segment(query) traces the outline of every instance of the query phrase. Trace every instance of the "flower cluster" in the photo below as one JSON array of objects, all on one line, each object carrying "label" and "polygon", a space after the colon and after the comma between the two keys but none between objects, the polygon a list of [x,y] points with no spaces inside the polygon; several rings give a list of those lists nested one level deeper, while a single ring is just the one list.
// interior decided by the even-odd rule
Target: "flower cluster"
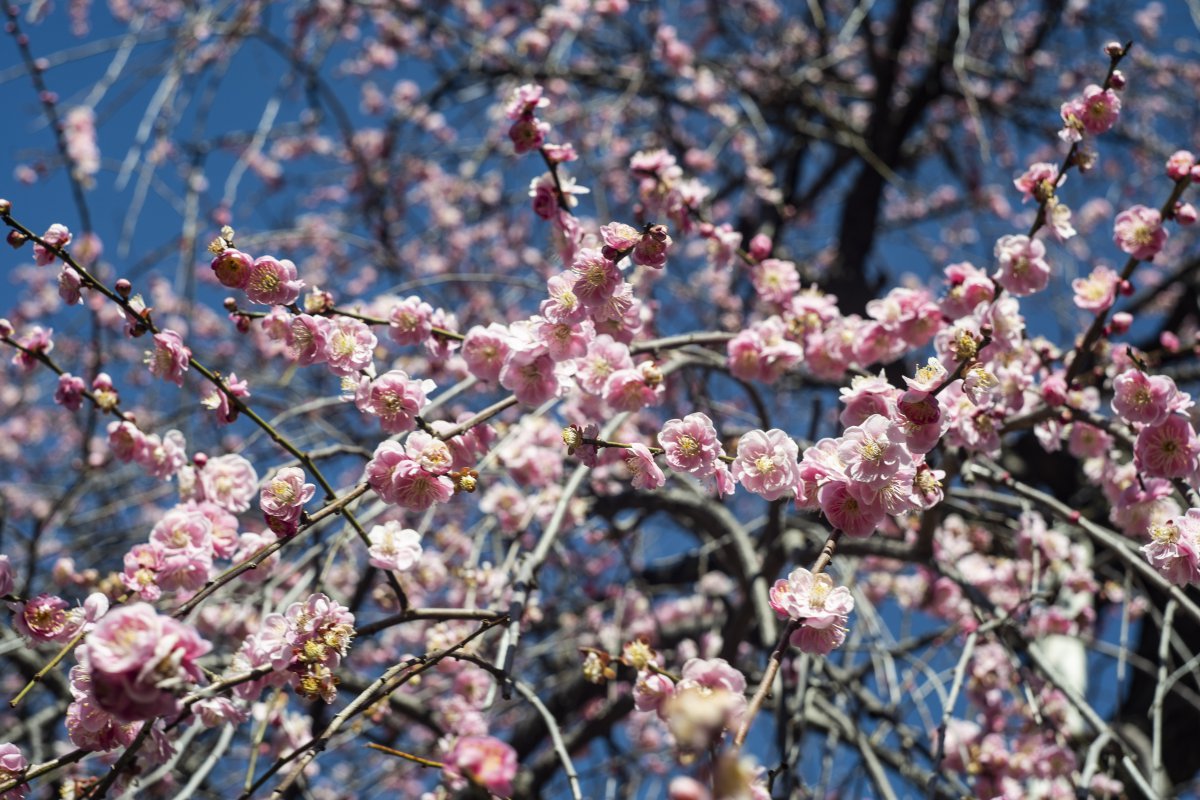
[{"label": "flower cluster", "polygon": [[300,696],[309,699],[319,698],[330,704],[335,698],[339,681],[334,672],[348,653],[354,633],[354,615],[345,607],[321,593],[311,595],[306,601],[291,604],[283,614],[275,613],[263,617],[258,631],[248,636],[233,658],[230,674],[243,674],[254,668],[270,666],[271,670],[265,677],[237,685],[234,692],[242,699],[251,701],[258,697],[266,686],[279,686],[289,683]]}]

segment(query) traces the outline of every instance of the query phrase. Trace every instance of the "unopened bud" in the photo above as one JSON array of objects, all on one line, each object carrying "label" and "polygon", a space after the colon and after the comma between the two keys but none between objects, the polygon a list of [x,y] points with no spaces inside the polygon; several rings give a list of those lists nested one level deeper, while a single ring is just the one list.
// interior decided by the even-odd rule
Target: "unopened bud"
[{"label": "unopened bud", "polygon": [[1114,333],[1119,334],[1125,333],[1130,327],[1133,321],[1133,316],[1127,312],[1116,312],[1112,318],[1112,328]]},{"label": "unopened bud", "polygon": [[7,216],[11,213],[12,207],[11,203],[8,199],[0,198],[0,216]]},{"label": "unopened bud", "polygon": [[1120,42],[1116,41],[1109,41],[1104,47],[1104,53],[1111,58],[1120,57],[1124,55],[1124,48]]},{"label": "unopened bud", "polygon": [[131,283],[128,279],[122,278],[116,281],[115,286],[116,291],[123,299],[128,299],[131,293],[132,289]]},{"label": "unopened bud", "polygon": [[26,235],[16,230],[11,230],[7,236],[7,241],[10,246],[15,249],[18,249],[23,246],[28,239]]}]

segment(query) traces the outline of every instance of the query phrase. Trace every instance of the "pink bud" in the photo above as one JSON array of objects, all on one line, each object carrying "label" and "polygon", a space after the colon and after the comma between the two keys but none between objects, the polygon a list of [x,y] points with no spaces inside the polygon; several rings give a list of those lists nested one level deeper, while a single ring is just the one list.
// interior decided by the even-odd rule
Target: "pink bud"
[{"label": "pink bud", "polygon": [[1124,54],[1124,49],[1121,43],[1117,41],[1110,41],[1104,45],[1104,53],[1113,58],[1121,56]]},{"label": "pink bud", "polygon": [[132,289],[131,283],[128,279],[123,278],[116,280],[115,287],[116,292],[123,298],[128,299]]},{"label": "pink bud", "polygon": [[1187,226],[1195,223],[1197,219],[1197,209],[1190,203],[1177,203],[1174,212],[1174,217],[1179,224]]},{"label": "pink bud", "polygon": [[752,238],[749,244],[749,252],[752,257],[757,260],[761,260],[768,257],[771,251],[772,243],[771,239],[764,234],[760,233]]},{"label": "pink bud", "polygon": [[1133,315],[1127,312],[1116,312],[1112,318],[1112,328],[1114,333],[1119,334],[1126,333],[1133,322]]},{"label": "pink bud", "polygon": [[1175,334],[1168,331],[1165,331],[1160,334],[1159,340],[1161,345],[1167,352],[1176,353],[1180,351],[1180,342],[1178,338]]}]

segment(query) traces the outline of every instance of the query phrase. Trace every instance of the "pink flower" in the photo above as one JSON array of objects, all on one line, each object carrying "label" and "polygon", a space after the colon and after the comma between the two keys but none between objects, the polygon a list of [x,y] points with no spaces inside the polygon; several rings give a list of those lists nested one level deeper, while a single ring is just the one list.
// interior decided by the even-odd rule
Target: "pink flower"
[{"label": "pink flower", "polygon": [[43,643],[53,641],[64,641],[75,634],[82,620],[81,615],[73,611],[67,601],[59,597],[47,594],[41,594],[25,602],[20,602],[10,605],[14,612],[13,627],[21,636],[34,643]]},{"label": "pink flower", "polygon": [[550,103],[549,99],[543,96],[543,87],[537,84],[524,84],[514,89],[504,108],[506,116],[511,120],[516,120],[534,114],[537,109],[547,107]]},{"label": "pink flower", "polygon": [[838,446],[837,454],[845,465],[845,473],[850,479],[873,485],[883,484],[903,466],[911,463],[911,457],[904,443],[904,436],[890,419],[879,415],[872,415],[860,426],[853,426],[845,431]]},{"label": "pink flower", "polygon": [[615,261],[624,253],[632,250],[639,242],[641,238],[641,232],[632,226],[623,223],[613,222],[600,228],[600,233],[604,246],[600,251],[605,258]]},{"label": "pink flower", "polygon": [[308,314],[299,314],[292,317],[288,330],[288,357],[305,366],[320,363],[326,360],[329,347],[329,341],[332,324],[328,317],[315,317]]},{"label": "pink flower", "polygon": [[1114,243],[1124,252],[1139,260],[1152,259],[1162,248],[1168,236],[1168,231],[1163,227],[1160,211],[1141,205],[1135,205],[1117,215],[1114,225]]},{"label": "pink flower", "polygon": [[636,368],[618,370],[610,375],[604,386],[603,395],[605,401],[613,410],[632,412],[647,406],[658,405],[665,391],[661,372],[651,362],[644,362]]},{"label": "pink flower", "polygon": [[[212,522],[209,517],[194,508],[178,507],[166,513],[152,529],[149,544],[156,551],[153,562],[154,582],[157,586],[168,591],[197,591],[208,579],[213,565]],[[146,554],[138,554],[148,560]]]},{"label": "pink flower", "polygon": [[746,489],[771,501],[776,500],[794,490],[799,481],[798,448],[794,440],[781,430],[773,429],[769,431],[753,430],[743,435],[739,441],[735,460],[732,465],[732,475]]},{"label": "pink flower", "polygon": [[631,369],[634,365],[628,346],[615,340],[609,334],[600,334],[591,343],[587,355],[576,362],[575,380],[584,391],[593,395],[603,394],[609,378],[616,372],[625,369]]},{"label": "pink flower", "polygon": [[266,516],[282,517],[290,519],[298,517],[303,510],[304,505],[315,495],[315,485],[305,482],[305,472],[297,467],[286,467],[279,470],[274,477],[265,484],[260,494],[260,507]]},{"label": "pink flower", "polygon": [[662,487],[665,482],[665,475],[657,465],[653,456],[645,445],[636,442],[628,448],[624,461],[632,476],[632,484],[634,488],[642,490],[654,490]]},{"label": "pink flower", "polygon": [[785,371],[803,360],[805,352],[800,345],[786,337],[786,329],[780,316],[772,316],[739,333],[727,345],[729,367],[734,376],[744,380],[771,383],[779,379]]},{"label": "pink flower", "polygon": [[183,373],[188,371],[191,352],[183,343],[180,335],[170,329],[154,335],[155,351],[146,351],[145,362],[149,367],[151,374],[181,386],[183,382]]},{"label": "pink flower", "polygon": [[1146,475],[1170,479],[1187,477],[1197,470],[1197,457],[1200,453],[1200,442],[1189,420],[1180,414],[1170,414],[1163,423],[1145,426],[1138,434],[1134,448],[1137,464]]},{"label": "pink flower", "polygon": [[246,289],[250,281],[254,262],[251,256],[239,250],[232,248],[226,248],[212,259],[211,267],[219,282],[225,287],[242,290]]},{"label": "pink flower", "polygon": [[462,356],[471,374],[479,380],[493,383],[498,382],[501,370],[510,351],[507,331],[503,326],[496,323],[490,323],[487,328],[476,325],[467,332],[462,349]]},{"label": "pink flower", "polygon": [[58,283],[58,294],[66,305],[77,305],[83,303],[82,292],[82,280],[78,272],[71,266],[64,264],[59,274]]},{"label": "pink flower", "polygon": [[550,322],[562,324],[573,324],[585,319],[586,309],[576,295],[573,288],[578,276],[569,271],[549,277],[547,284],[549,298],[540,304],[538,312]]},{"label": "pink flower", "polygon": [[795,264],[790,261],[768,258],[751,267],[751,279],[757,295],[766,302],[782,305],[788,302],[800,289],[800,277]]},{"label": "pink flower", "polygon": [[265,305],[292,305],[298,299],[305,283],[298,279],[295,264],[288,259],[278,260],[271,256],[262,256],[254,261],[245,288],[248,298],[255,303]]},{"label": "pink flower", "polygon": [[559,211],[558,198],[558,191],[552,176],[548,174],[544,174],[532,180],[528,194],[533,199],[532,208],[535,214],[541,218],[549,220],[556,217]]},{"label": "pink flower", "polygon": [[391,521],[373,527],[368,534],[369,544],[369,564],[380,569],[403,571],[411,569],[420,559],[422,552],[419,533],[412,529],[406,529],[399,522]]},{"label": "pink flower", "polygon": [[[66,247],[72,241],[72,236],[68,228],[61,224],[56,223],[51,225],[41,237],[47,245],[61,249]],[[49,248],[40,243],[34,243],[33,248],[35,263],[39,266],[45,266],[53,262],[57,257]]]},{"label": "pink flower", "polygon": [[366,370],[372,365],[374,349],[378,343],[377,338],[366,323],[350,317],[339,316],[332,321],[329,327],[325,352],[325,358],[331,371],[338,375],[345,376],[352,375]]},{"label": "pink flower", "polygon": [[1190,179],[1192,170],[1196,163],[1195,155],[1189,151],[1183,150],[1179,150],[1172,154],[1166,162],[1166,173],[1173,180],[1179,181],[1185,179]]},{"label": "pink flower", "polygon": [[1200,582],[1200,509],[1188,509],[1185,516],[1172,519],[1161,525],[1152,525],[1150,529],[1151,542],[1141,548],[1150,564],[1160,570],[1171,583],[1181,586]]},{"label": "pink flower", "polygon": [[630,257],[634,264],[659,269],[665,266],[667,252],[673,244],[673,239],[667,234],[667,229],[663,224],[653,225],[640,237]]},{"label": "pink flower", "polygon": [[1094,312],[1104,311],[1111,307],[1115,301],[1120,279],[1118,274],[1110,268],[1103,266],[1097,266],[1087,278],[1078,278],[1072,281],[1075,305],[1082,309]]},{"label": "pink flower", "polygon": [[500,372],[499,379],[501,385],[513,392],[519,402],[529,406],[536,406],[562,394],[565,390],[562,372],[543,346],[528,346],[520,349],[513,349],[508,355]]},{"label": "pink flower", "polygon": [[1086,87],[1075,113],[1077,114],[1085,129],[1089,134],[1098,135],[1107,131],[1115,124],[1121,109],[1120,97],[1111,89],[1103,89],[1099,86],[1093,84]]},{"label": "pink flower", "polygon": [[664,701],[674,693],[675,685],[670,679],[659,673],[640,670],[633,688],[635,707],[638,711],[658,711]]},{"label": "pink flower", "polygon": [[821,486],[817,494],[817,498],[821,509],[831,524],[849,536],[859,538],[870,536],[886,517],[886,510],[876,503],[863,500],[852,491],[849,483],[843,480],[834,480]]},{"label": "pink flower", "polygon": [[253,498],[257,491],[257,474],[250,462],[242,456],[235,454],[229,454],[208,459],[198,475],[201,499],[212,502],[224,509],[236,514],[249,510]]},{"label": "pink flower", "polygon": [[723,451],[717,432],[709,416],[696,411],[682,419],[672,419],[665,423],[657,438],[664,451],[665,459],[674,471],[692,474],[702,477],[712,474]]},{"label": "pink flower", "polygon": [[81,407],[84,396],[85,386],[83,379],[65,372],[59,376],[58,385],[54,394],[54,402],[72,411],[78,411]]},{"label": "pink flower", "polygon": [[416,418],[428,404],[427,394],[437,387],[432,380],[414,380],[401,370],[391,370],[372,380],[363,379],[354,401],[361,412],[377,416],[384,431],[391,434],[402,433],[412,430],[416,425]]},{"label": "pink flower", "polygon": [[512,794],[512,783],[517,771],[517,753],[509,744],[490,736],[465,736],[458,739],[445,759],[443,769],[449,775],[466,779],[492,793],[506,797]]},{"label": "pink flower", "polygon": [[594,325],[589,319],[577,324],[555,323],[536,316],[531,321],[531,331],[536,341],[547,349],[548,353],[554,361],[559,362],[584,356],[591,340],[594,336]]},{"label": "pink flower", "polygon": [[115,457],[121,461],[126,462],[132,461],[138,458],[145,447],[145,434],[130,421],[115,421],[108,424],[107,430],[109,447]]},{"label": "pink flower", "polygon": [[1013,181],[1018,190],[1022,192],[1026,201],[1031,199],[1038,200],[1051,196],[1058,185],[1058,169],[1056,165],[1044,162],[1039,162],[1031,165],[1023,175]]},{"label": "pink flower", "polygon": [[544,144],[546,135],[550,133],[550,124],[532,117],[527,117],[515,121],[510,127],[508,134],[517,154],[522,154],[539,148]]},{"label": "pink flower", "polygon": [[235,373],[231,372],[223,381],[229,393],[214,386],[209,387],[206,394],[201,400],[202,405],[215,412],[219,424],[229,424],[236,420],[240,410],[231,402],[229,395],[239,398],[249,397],[250,393],[246,381],[239,380]]},{"label": "pink flower", "polygon": [[389,316],[389,335],[396,344],[404,346],[421,344],[432,334],[433,307],[416,296],[410,296],[394,305]]},{"label": "pink flower", "polygon": [[373,457],[366,466],[366,477],[369,485],[385,502],[416,510],[424,510],[436,503],[446,502],[454,493],[454,482],[444,474],[435,474],[425,469],[396,442],[384,441],[377,448]]},{"label": "pink flower", "polygon": [[769,593],[770,604],[781,618],[789,618],[803,622],[808,627],[825,628],[835,625],[844,626],[854,607],[854,600],[848,589],[840,586],[835,588],[832,579],[825,573],[814,574],[805,568],[795,568],[786,579],[777,581]]},{"label": "pink flower", "polygon": [[[6,742],[0,744],[0,784],[22,775],[29,765],[21,750],[14,744]],[[0,793],[0,800],[23,800],[27,795],[28,785],[23,783],[10,790]]]},{"label": "pink flower", "polygon": [[572,290],[583,306],[593,313],[605,306],[609,299],[613,297],[623,280],[620,271],[612,261],[604,257],[600,251],[586,247],[577,253],[571,267],[576,276]]},{"label": "pink flower", "polygon": [[1164,421],[1173,409],[1178,393],[1176,386],[1170,376],[1149,376],[1136,368],[1123,372],[1113,380],[1114,397],[1111,403],[1113,411],[1128,422],[1155,425]]},{"label": "pink flower", "polygon": [[146,720],[175,713],[179,707],[178,695],[204,677],[197,660],[212,648],[193,629],[167,616],[160,615],[147,603],[137,603],[112,610],[96,626],[86,640],[91,678],[97,703],[122,721]]},{"label": "pink flower", "polygon": [[1026,296],[1042,290],[1047,286],[1050,275],[1050,267],[1045,258],[1045,247],[1040,240],[1032,240],[1026,235],[1009,235],[1000,238],[995,245],[994,252],[1000,266],[996,273],[992,276],[1003,288],[1017,296]]}]

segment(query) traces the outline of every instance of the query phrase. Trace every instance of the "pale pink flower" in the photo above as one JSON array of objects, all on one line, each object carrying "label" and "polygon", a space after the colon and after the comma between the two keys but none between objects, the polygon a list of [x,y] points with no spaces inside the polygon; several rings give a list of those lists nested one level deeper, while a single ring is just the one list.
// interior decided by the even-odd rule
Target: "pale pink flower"
[{"label": "pale pink flower", "polygon": [[372,566],[386,570],[407,571],[417,564],[422,554],[420,535],[416,530],[404,528],[399,522],[391,521],[373,527],[368,533],[369,545],[369,562]]},{"label": "pale pink flower", "polygon": [[1136,439],[1134,450],[1137,463],[1143,473],[1149,476],[1172,479],[1187,477],[1197,470],[1197,457],[1200,453],[1200,442],[1189,420],[1180,414],[1170,414],[1164,422],[1143,427]]},{"label": "pale pink flower", "polygon": [[904,443],[904,437],[897,427],[889,418],[873,414],[859,426],[853,426],[845,431],[838,446],[838,456],[845,466],[845,473],[850,479],[876,485],[883,483],[905,465],[911,463],[911,457]]},{"label": "pale pink flower", "polygon": [[576,276],[572,290],[583,306],[594,314],[598,309],[602,309],[615,294],[619,285],[624,282],[619,270],[612,261],[604,257],[599,250],[584,248],[577,253],[571,267]]},{"label": "pale pink flower", "polygon": [[1137,369],[1130,369],[1117,376],[1113,382],[1114,397],[1111,403],[1113,411],[1128,422],[1155,425],[1164,421],[1174,408],[1178,394],[1174,381],[1168,376],[1149,376]]},{"label": "pale pink flower", "polygon": [[664,701],[674,693],[675,683],[660,673],[640,670],[633,688],[635,707],[638,711],[658,711]]},{"label": "pale pink flower", "polygon": [[613,222],[600,228],[600,235],[604,245],[601,249],[602,256],[615,262],[621,254],[627,251],[632,251],[641,239],[641,232],[636,228],[627,224],[617,222]]},{"label": "pale pink flower", "polygon": [[1173,180],[1179,181],[1185,179],[1190,179],[1193,168],[1196,164],[1195,156],[1192,152],[1184,150],[1179,150],[1172,154],[1168,159],[1166,163],[1166,173]]},{"label": "pale pink flower", "polygon": [[288,259],[278,260],[271,256],[262,256],[254,261],[245,288],[248,298],[255,303],[265,305],[291,305],[295,303],[304,287],[304,281],[298,280],[295,264]]},{"label": "pale pink flower", "polygon": [[1136,205],[1117,214],[1114,224],[1114,243],[1124,252],[1139,260],[1152,259],[1162,248],[1169,234],[1168,230],[1163,227],[1160,211],[1141,205]]},{"label": "pale pink flower", "polygon": [[591,342],[587,354],[576,362],[575,380],[584,391],[593,395],[603,394],[608,380],[615,372],[626,369],[632,369],[634,365],[628,346],[615,340],[609,334],[600,334]]},{"label": "pale pink flower", "polygon": [[53,641],[65,641],[76,633],[82,621],[82,615],[74,610],[67,601],[57,596],[46,594],[40,594],[26,601],[9,604],[14,612],[12,623],[13,629],[24,638],[34,643],[43,643]]},{"label": "pale pink flower", "polygon": [[181,386],[183,382],[183,374],[189,369],[191,352],[183,343],[179,334],[171,330],[164,330],[154,336],[155,350],[146,352],[145,361],[153,375]]},{"label": "pale pink flower", "polygon": [[754,430],[743,435],[739,441],[735,460],[732,464],[732,475],[746,489],[771,501],[776,500],[794,490],[799,481],[798,448],[794,440],[781,430],[773,429],[769,431]]},{"label": "pale pink flower", "polygon": [[535,316],[531,321],[531,332],[536,342],[544,346],[552,359],[557,362],[583,357],[586,353],[589,343],[594,337],[594,325],[589,319],[576,324],[557,323]]},{"label": "pale pink flower", "polygon": [[801,289],[800,276],[795,264],[790,261],[768,258],[751,267],[751,280],[758,297],[768,303],[785,304]]},{"label": "pale pink flower", "polygon": [[[153,557],[154,584],[168,591],[197,591],[208,579],[213,566],[212,523],[207,516],[192,508],[178,507],[166,513],[153,528],[149,540],[149,545],[157,551]],[[147,558],[147,554],[139,553],[139,562]]]},{"label": "pale pink flower", "polygon": [[13,354],[12,363],[27,373],[32,372],[37,366],[39,362],[34,356],[35,353],[48,354],[54,350],[53,329],[47,329],[40,326],[35,326],[17,341],[22,347]]},{"label": "pale pink flower", "polygon": [[157,434],[145,435],[142,440],[142,445],[137,452],[135,460],[153,477],[163,480],[169,480],[187,463],[186,442],[181,432],[177,430],[170,430],[160,438]]},{"label": "pale pink flower", "polygon": [[576,273],[569,271],[551,276],[547,282],[549,298],[540,303],[539,313],[553,323],[572,324],[579,322],[585,318],[587,309],[579,300],[573,288],[578,277]]},{"label": "pale pink flower", "polygon": [[955,320],[971,314],[980,302],[989,301],[994,297],[995,287],[985,272],[966,262],[948,265],[944,271],[948,287],[946,295],[941,301],[941,309],[946,316]]},{"label": "pale pink flower", "polygon": [[613,410],[632,412],[647,406],[658,405],[665,391],[661,373],[652,363],[645,362],[636,368],[618,370],[610,375],[604,386],[603,395],[605,401]]},{"label": "pale pink flower", "polygon": [[1094,312],[1104,311],[1111,307],[1115,301],[1118,287],[1120,283],[1119,275],[1112,269],[1102,265],[1096,267],[1087,278],[1078,278],[1073,280],[1074,302],[1077,307]]},{"label": "pale pink flower", "polygon": [[1014,185],[1024,196],[1025,202],[1031,199],[1040,200],[1050,196],[1059,184],[1058,179],[1059,175],[1057,165],[1044,162],[1031,164],[1024,174],[1014,180]]},{"label": "pale pink flower", "polygon": [[769,592],[769,603],[780,617],[797,620],[812,628],[826,628],[832,626],[845,626],[848,617],[854,608],[854,600],[848,589],[841,586],[835,587],[831,578],[825,573],[814,574],[805,568],[795,568],[786,579],[777,581]]},{"label": "pale pink flower", "polygon": [[537,84],[524,84],[514,89],[504,107],[504,112],[509,120],[517,120],[535,113],[537,109],[549,106],[550,100],[543,96],[543,87]]},{"label": "pale pink flower", "polygon": [[82,290],[82,280],[78,272],[71,266],[64,264],[59,274],[58,281],[58,294],[66,305],[77,305],[83,303]]},{"label": "pale pink flower", "polygon": [[[0,743],[0,783],[4,783],[21,775],[28,768],[29,764],[18,746],[8,742]],[[21,783],[14,788],[0,794],[0,800],[23,800],[27,796],[28,784]]]},{"label": "pale pink flower", "polygon": [[389,318],[389,335],[396,344],[404,346],[422,344],[432,333],[433,307],[416,296],[411,296],[396,303],[391,310]]},{"label": "pale pink flower", "polygon": [[203,673],[196,661],[211,649],[211,645],[200,637],[194,629],[168,616],[160,615],[147,603],[137,603],[114,609],[99,622],[86,640],[93,690],[98,704],[122,721],[146,720],[175,713],[179,707],[178,695],[203,678]]},{"label": "pale pink flower", "polygon": [[243,512],[250,508],[253,499],[257,491],[257,474],[250,462],[242,456],[235,454],[229,454],[209,459],[198,472],[201,499],[207,500],[235,514]]},{"label": "pale pink flower", "polygon": [[337,375],[348,376],[368,370],[372,366],[374,349],[378,343],[377,338],[366,323],[350,317],[339,316],[331,321],[328,331],[324,355],[330,369]]},{"label": "pale pink flower", "polygon": [[1111,89],[1105,89],[1093,84],[1086,87],[1074,111],[1089,134],[1098,135],[1107,131],[1115,124],[1121,109],[1121,103],[1119,95]]},{"label": "pale pink flower", "polygon": [[1188,509],[1186,515],[1150,527],[1151,542],[1141,548],[1150,564],[1160,570],[1171,583],[1181,586],[1200,582],[1200,509]]},{"label": "pale pink flower", "polygon": [[931,392],[944,381],[948,373],[941,361],[935,358],[928,358],[926,366],[915,369],[915,378],[903,377],[910,390],[920,393],[927,394]]},{"label": "pale pink flower", "polygon": [[673,419],[666,422],[657,437],[659,444],[664,450],[665,459],[674,471],[692,474],[702,477],[712,474],[723,451],[717,432],[710,418],[703,413],[695,412],[682,419]]},{"label": "pale pink flower", "polygon": [[436,503],[446,502],[454,493],[454,482],[444,474],[435,474],[423,468],[405,449],[395,442],[385,441],[380,444],[366,467],[366,475],[369,485],[385,502],[416,510],[424,510]]},{"label": "pale pink flower", "polygon": [[642,490],[654,490],[662,487],[665,482],[665,475],[655,462],[654,457],[646,446],[636,442],[627,449],[624,461],[631,474],[633,487]]},{"label": "pale pink flower", "polygon": [[1050,267],[1045,258],[1045,246],[1040,240],[1032,239],[1024,235],[1007,235],[998,240],[994,249],[995,256],[999,263],[999,270],[991,277],[1006,290],[1017,296],[1026,296],[1042,290],[1047,286],[1050,275]]},{"label": "pale pink flower", "polygon": [[810,654],[826,656],[839,647],[844,643],[847,631],[844,627],[835,625],[824,628],[817,628],[804,625],[794,632],[790,640],[791,644],[802,651]]},{"label": "pale pink flower", "polygon": [[110,450],[116,458],[124,462],[132,461],[139,458],[145,447],[145,434],[130,421],[124,420],[109,423],[107,430],[107,439]]},{"label": "pale pink flower", "polygon": [[[66,226],[54,222],[41,237],[46,244],[59,249],[65,248],[72,241],[72,234]],[[35,263],[39,266],[45,266],[53,262],[57,257],[49,248],[40,243],[34,243],[33,248]]]},{"label": "pale pink flower", "polygon": [[466,779],[492,793],[506,797],[512,794],[512,782],[516,775],[518,765],[516,751],[509,744],[490,736],[465,736],[458,739],[445,759],[443,769],[448,775]]},{"label": "pale pink flower", "polygon": [[305,505],[315,494],[315,485],[304,481],[306,476],[303,470],[297,467],[286,467],[279,470],[276,475],[265,483],[260,494],[260,509],[268,516],[291,518],[298,516]]},{"label": "pale pink flower", "polygon": [[462,356],[471,374],[479,380],[493,383],[498,382],[501,370],[510,351],[508,332],[505,327],[496,323],[490,323],[487,328],[476,325],[467,332],[462,349]]},{"label": "pale pink flower", "polygon": [[326,360],[332,324],[328,317],[317,317],[307,314],[298,314],[291,318],[287,340],[287,353],[289,358],[304,366],[320,363]]}]

